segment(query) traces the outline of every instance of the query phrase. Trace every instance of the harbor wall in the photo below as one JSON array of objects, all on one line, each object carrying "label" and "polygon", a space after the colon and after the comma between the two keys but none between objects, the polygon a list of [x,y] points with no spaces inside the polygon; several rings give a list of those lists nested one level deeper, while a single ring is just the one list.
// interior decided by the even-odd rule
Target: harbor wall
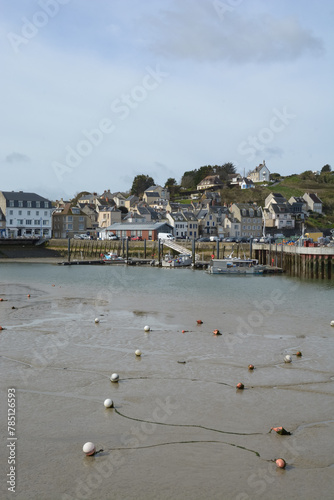
[{"label": "harbor wall", "polygon": [[334,247],[303,247],[284,245],[259,245],[253,244],[253,250],[255,258],[259,260],[259,263],[269,265],[281,267],[287,273],[292,276],[313,279],[325,279],[334,280]]}]

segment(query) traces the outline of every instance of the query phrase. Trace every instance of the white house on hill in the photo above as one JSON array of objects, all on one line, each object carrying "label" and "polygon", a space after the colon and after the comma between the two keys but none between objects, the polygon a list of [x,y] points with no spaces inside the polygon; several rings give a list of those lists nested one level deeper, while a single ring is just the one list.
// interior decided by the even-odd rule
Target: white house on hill
[{"label": "white house on hill", "polygon": [[248,178],[252,180],[254,182],[269,182],[270,178],[270,172],[265,163],[263,160],[263,164],[258,165],[254,170],[249,173]]}]

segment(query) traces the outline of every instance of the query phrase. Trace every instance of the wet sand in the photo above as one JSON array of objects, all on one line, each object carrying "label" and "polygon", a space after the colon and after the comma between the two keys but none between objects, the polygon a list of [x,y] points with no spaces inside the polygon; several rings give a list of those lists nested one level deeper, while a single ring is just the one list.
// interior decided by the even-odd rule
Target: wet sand
[{"label": "wet sand", "polygon": [[[333,330],[330,326],[334,289],[277,277],[224,280],[188,270],[130,269],[66,270],[61,266],[33,266],[38,275],[33,281],[33,269],[20,264],[11,269],[12,282],[2,280],[10,265],[0,275],[0,323],[5,327],[0,336],[2,401],[6,400],[8,386],[17,388],[17,481],[15,499],[71,499],[75,498],[124,499],[282,499],[331,499],[333,489],[333,367]],[[7,471],[6,437],[6,405],[1,405],[1,431],[2,435],[1,470]],[[93,457],[85,457],[81,448],[86,441],[93,441],[101,452]],[[254,315],[255,301],[260,304],[267,300],[267,313]],[[292,436],[280,436],[269,429],[282,424]],[[285,470],[278,469],[272,461],[282,456],[288,464]],[[105,409],[102,402],[108,397],[114,401],[115,409]],[[4,478],[1,487],[1,498],[14,498],[7,492]],[[119,373],[120,381],[116,384],[109,381],[113,372]],[[292,364],[283,363],[284,354],[292,354]],[[244,382],[245,390],[237,392],[236,383]],[[217,337],[211,333],[217,328],[224,334]],[[313,294],[318,297],[317,310],[312,301]],[[147,323],[152,327],[148,334],[142,329]],[[143,354],[137,358],[133,352],[139,348]],[[300,359],[294,355],[299,349],[304,354]],[[254,372],[247,369],[249,362],[255,365]]]}]

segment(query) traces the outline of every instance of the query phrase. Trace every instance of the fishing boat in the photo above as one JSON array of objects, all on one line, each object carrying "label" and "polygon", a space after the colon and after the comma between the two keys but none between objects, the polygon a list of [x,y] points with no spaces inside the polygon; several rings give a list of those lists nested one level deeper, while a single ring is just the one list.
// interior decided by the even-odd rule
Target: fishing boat
[{"label": "fishing boat", "polygon": [[123,258],[112,252],[107,252],[109,253],[104,254],[102,258],[102,260],[106,263],[123,263],[125,262]]},{"label": "fishing boat", "polygon": [[258,260],[254,259],[243,258],[237,258],[230,257],[222,259],[212,259],[212,265],[208,269],[209,274],[238,274],[236,275],[245,274],[263,274],[265,270],[265,266],[258,264]]},{"label": "fishing boat", "polygon": [[166,255],[164,260],[162,260],[162,267],[184,267],[191,266],[192,262],[192,258],[190,254],[180,254],[179,256],[175,257],[174,257],[170,255]]}]

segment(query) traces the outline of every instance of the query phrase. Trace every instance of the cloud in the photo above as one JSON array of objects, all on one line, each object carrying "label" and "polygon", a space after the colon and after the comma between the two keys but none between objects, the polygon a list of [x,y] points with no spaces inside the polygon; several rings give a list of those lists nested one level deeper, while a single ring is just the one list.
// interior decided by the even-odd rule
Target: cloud
[{"label": "cloud", "polygon": [[150,20],[155,27],[154,41],[151,45],[151,50],[169,57],[181,59],[196,60],[200,62],[219,61],[228,61],[236,64],[293,61],[305,55],[318,56],[324,52],[323,42],[320,38],[313,35],[311,31],[301,26],[297,19],[290,17],[279,17],[266,14],[257,14],[256,18],[245,12],[242,4],[226,12],[223,19],[214,7],[215,2],[200,1],[195,4],[187,0],[181,2],[174,2],[173,7],[168,10],[161,11],[160,15]]},{"label": "cloud", "polygon": [[26,162],[30,162],[31,160],[27,155],[15,152],[11,153],[13,154],[7,155],[5,160],[6,162],[11,164],[16,163]]}]

